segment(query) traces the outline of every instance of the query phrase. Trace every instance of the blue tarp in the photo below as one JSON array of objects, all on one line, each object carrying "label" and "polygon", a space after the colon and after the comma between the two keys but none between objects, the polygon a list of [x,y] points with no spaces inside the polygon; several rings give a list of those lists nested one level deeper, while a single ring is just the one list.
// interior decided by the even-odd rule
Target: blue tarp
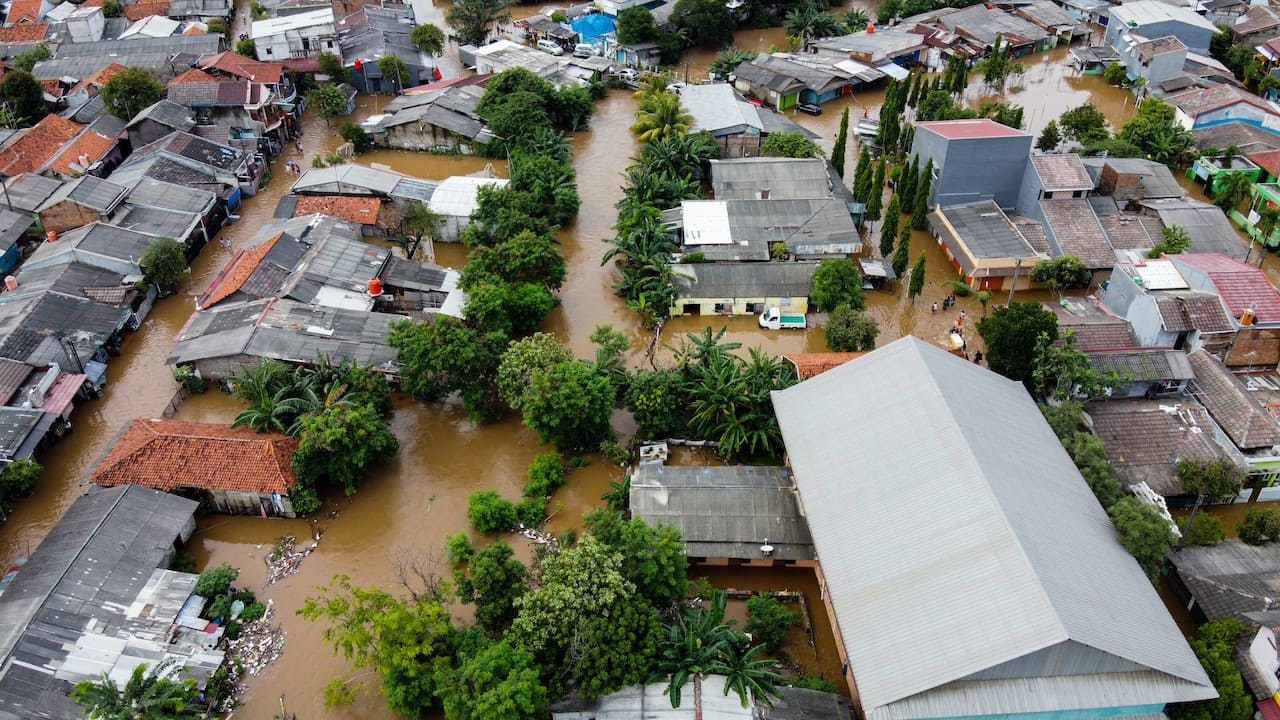
[{"label": "blue tarp", "polygon": [[602,36],[614,31],[614,19],[600,13],[591,13],[569,23],[572,29],[580,34],[582,43],[595,44]]}]

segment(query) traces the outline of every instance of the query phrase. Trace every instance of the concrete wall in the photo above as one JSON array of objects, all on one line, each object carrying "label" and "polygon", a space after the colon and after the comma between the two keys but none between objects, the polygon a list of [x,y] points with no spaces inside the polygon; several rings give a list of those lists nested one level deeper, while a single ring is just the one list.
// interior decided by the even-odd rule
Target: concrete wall
[{"label": "concrete wall", "polygon": [[1144,293],[1126,274],[1115,272],[1102,299],[1103,305],[1118,316],[1123,317],[1130,322],[1134,336],[1140,347],[1173,347],[1177,341],[1179,334],[1164,330],[1155,299]]},{"label": "concrete wall", "polygon": [[420,123],[408,123],[387,129],[385,142],[390,148],[424,151],[444,149],[465,154],[473,154],[474,150],[471,141],[447,130]]},{"label": "concrete wall", "polygon": [[1012,209],[1017,205],[1034,138],[1030,136],[949,140],[926,128],[917,127],[913,143],[912,153],[920,156],[920,167],[924,166],[928,159],[933,159],[937,177],[931,186],[930,207],[947,206],[992,199],[1003,209]]},{"label": "concrete wall", "polygon": [[1104,44],[1114,47],[1117,38],[1123,30],[1128,30],[1149,39],[1159,38],[1170,35],[1176,36],[1193,51],[1206,55],[1214,31],[1175,20],[1162,21],[1144,24],[1138,27],[1128,27],[1118,22],[1108,24]]},{"label": "concrete wall", "polygon": [[1262,126],[1268,117],[1269,113],[1247,102],[1239,102],[1232,105],[1201,114],[1191,119],[1193,129],[1208,127],[1233,121],[1242,121],[1253,125]]},{"label": "concrete wall", "polygon": [[208,498],[217,511],[231,514],[260,515],[264,506],[269,516],[295,517],[291,502],[287,495],[280,496],[280,509],[273,504],[270,494],[223,491],[213,491],[208,493]]},{"label": "concrete wall", "polygon": [[790,313],[809,313],[808,297],[787,297],[745,296],[736,298],[678,298],[671,310],[671,316],[692,315],[712,316],[717,315],[730,315],[734,316],[757,315],[766,307],[777,306]]}]

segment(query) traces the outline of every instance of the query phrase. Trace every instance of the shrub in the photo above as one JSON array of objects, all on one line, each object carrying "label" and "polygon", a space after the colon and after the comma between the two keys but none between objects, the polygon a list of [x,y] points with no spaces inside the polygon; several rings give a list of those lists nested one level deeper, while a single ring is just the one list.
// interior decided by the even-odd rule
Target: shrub
[{"label": "shrub", "polygon": [[206,388],[206,384],[203,378],[199,376],[188,366],[179,366],[174,368],[173,373],[174,379],[185,389],[189,392],[196,394],[205,392]]},{"label": "shrub", "polygon": [[1238,537],[1245,542],[1252,545],[1259,545],[1269,541],[1280,539],[1280,513],[1271,509],[1253,508],[1248,511],[1244,519],[1236,527]]},{"label": "shrub", "polygon": [[1197,515],[1194,523],[1186,535],[1185,542],[1189,545],[1210,545],[1215,544],[1225,538],[1225,534],[1221,520],[1215,516],[1206,513]]},{"label": "shrub", "polygon": [[445,545],[446,553],[451,564],[458,565],[471,559],[475,553],[475,548],[468,534],[460,531],[460,532],[447,536],[445,540]]},{"label": "shrub", "polygon": [[526,527],[535,528],[542,524],[546,516],[546,507],[545,500],[540,497],[533,497],[524,500],[515,506],[515,513],[520,524]]},{"label": "shrub", "polygon": [[610,462],[621,467],[625,467],[632,461],[632,453],[614,440],[605,440],[600,445],[599,450]]},{"label": "shrub", "polygon": [[513,503],[503,498],[495,491],[487,490],[476,492],[469,496],[467,512],[472,527],[481,532],[488,533],[505,531],[515,526],[519,520],[516,507]]},{"label": "shrub", "polygon": [[201,573],[193,590],[194,594],[207,598],[215,597],[227,594],[233,581],[238,577],[239,570],[226,562],[216,567],[211,568]]},{"label": "shrub", "polygon": [[838,691],[838,684],[823,678],[809,675],[802,675],[791,679],[786,683],[791,687],[834,693]]},{"label": "shrub", "polygon": [[42,471],[42,466],[34,461],[27,459],[20,459],[5,465],[0,471],[0,487],[7,496],[19,496],[24,495],[33,489]]},{"label": "shrub", "polygon": [[249,623],[262,618],[266,612],[266,606],[260,602],[256,602],[247,605],[241,614],[239,620],[244,623]]},{"label": "shrub", "polygon": [[800,623],[799,614],[787,608],[776,598],[766,595],[756,595],[747,600],[746,604],[749,615],[745,630],[752,635],[753,640],[765,646],[767,652],[776,653],[788,631]]},{"label": "shrub", "polygon": [[360,125],[353,122],[348,121],[342,123],[339,127],[339,135],[347,142],[351,143],[354,151],[357,154],[365,152],[371,147],[372,142],[368,134]]},{"label": "shrub", "polygon": [[539,454],[530,465],[527,472],[527,481],[523,493],[526,498],[544,498],[549,496],[558,488],[564,484],[566,474],[559,455],[553,452]]}]

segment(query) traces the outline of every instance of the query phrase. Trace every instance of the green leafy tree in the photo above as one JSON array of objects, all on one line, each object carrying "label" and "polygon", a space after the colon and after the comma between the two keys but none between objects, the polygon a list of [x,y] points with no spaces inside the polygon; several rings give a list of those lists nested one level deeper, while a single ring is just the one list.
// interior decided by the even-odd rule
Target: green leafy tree
[{"label": "green leafy tree", "polygon": [[523,193],[532,204],[539,209],[541,215],[557,226],[570,221],[578,212],[580,200],[577,190],[575,174],[571,166],[554,158],[545,156],[529,156],[522,151],[517,153],[515,166],[512,171],[509,188],[516,193]]},{"label": "green leafy tree", "polygon": [[99,93],[108,111],[113,115],[126,121],[130,121],[142,110],[152,105],[164,97],[165,88],[147,68],[133,67],[120,72],[109,79],[101,88]]},{"label": "green leafy tree", "polygon": [[0,471],[0,495],[10,498],[25,495],[33,489],[42,472],[42,466],[34,460],[28,459],[18,459],[5,464]]},{"label": "green leafy tree", "polygon": [[1243,520],[1235,526],[1239,539],[1248,544],[1257,545],[1280,539],[1280,513],[1273,509],[1253,508],[1248,510]]},{"label": "green leafy tree", "polygon": [[1162,229],[1160,239],[1147,254],[1148,258],[1159,258],[1167,254],[1172,255],[1186,252],[1190,247],[1192,241],[1188,232],[1180,226],[1174,225],[1168,225]]},{"label": "green leafy tree", "polygon": [[1175,116],[1176,108],[1159,98],[1150,98],[1151,102],[1144,101],[1138,107],[1137,114],[1125,123],[1117,135],[1141,150],[1146,158],[1172,166],[1180,166],[1189,162],[1195,142],[1191,133],[1180,125]]},{"label": "green leafy tree", "polygon": [[479,45],[483,44],[492,25],[510,22],[509,4],[508,0],[460,0],[454,3],[446,15],[446,20],[453,30],[460,43]]},{"label": "green leafy tree", "polygon": [[849,130],[849,108],[846,106],[842,114],[836,141],[833,147],[831,158],[831,162],[837,173],[842,179],[844,176],[845,163],[847,152],[847,145]]},{"label": "green leafy tree", "polygon": [[1088,287],[1092,280],[1092,273],[1078,257],[1070,255],[1061,255],[1048,260],[1039,261],[1032,269],[1030,273],[1030,279],[1034,282],[1042,284],[1060,294],[1062,289]]},{"label": "green leafy tree", "polygon": [[35,124],[48,113],[43,97],[43,86],[28,72],[20,70],[12,70],[5,75],[0,85],[0,101],[15,120],[13,126]]},{"label": "green leafy tree", "polygon": [[911,214],[913,211],[920,170],[918,163],[918,157],[913,156],[904,171],[897,187],[897,194],[900,199],[900,208],[903,213]]},{"label": "green leafy tree", "polygon": [[687,572],[688,564],[681,535],[677,528],[667,525],[651,526],[640,518],[626,518],[623,513],[612,510],[596,510],[584,516],[584,528],[595,538],[619,554],[622,559],[620,570],[625,578],[635,585],[637,593],[658,609],[665,609],[683,600],[688,590]]},{"label": "green leafy tree", "polygon": [[349,81],[349,73],[338,56],[332,53],[326,52],[322,52],[317,55],[317,68],[319,73],[325,75],[334,83],[342,83]]},{"label": "green leafy tree", "polygon": [[717,53],[709,69],[709,73],[721,78],[726,78],[733,73],[742,63],[752,61],[756,56],[755,52],[738,48],[732,48]]},{"label": "green leafy tree", "polygon": [[746,603],[749,619],[744,630],[751,635],[753,640],[762,644],[768,653],[777,653],[789,630],[800,625],[800,614],[785,607],[783,603],[772,596],[762,594],[752,596]]},{"label": "green leafy tree", "polygon": [[516,410],[525,408],[534,376],[545,373],[558,364],[573,361],[572,353],[551,333],[534,333],[528,337],[512,342],[502,354],[497,368],[496,383],[498,393],[502,400]]},{"label": "green leafy tree", "polygon": [[1100,373],[1094,369],[1086,354],[1075,347],[1075,333],[1071,330],[1066,330],[1059,345],[1048,332],[1042,332],[1036,341],[1032,364],[1033,391],[1037,397],[1059,401],[1077,397],[1092,399],[1107,395],[1125,381],[1114,371]]},{"label": "green leafy tree", "polygon": [[1108,138],[1109,134],[1106,118],[1096,106],[1091,103],[1086,103],[1065,112],[1059,117],[1058,122],[1062,135],[1067,139],[1086,145]]},{"label": "green leafy tree", "polygon": [[637,44],[654,42],[660,33],[657,24],[648,8],[643,6],[633,6],[618,13],[616,24],[616,31],[618,42],[622,44]]},{"label": "green leafy tree", "polygon": [[1134,557],[1152,582],[1157,582],[1166,557],[1176,542],[1176,537],[1171,526],[1158,509],[1133,496],[1126,496],[1118,501],[1107,510],[1116,529],[1119,541]]},{"label": "green leafy tree", "polygon": [[1104,443],[1084,426],[1081,404],[1077,401],[1069,400],[1052,406],[1041,403],[1040,408],[1050,425],[1103,508],[1109,508],[1124,495],[1114,469],[1107,457]]},{"label": "green leafy tree", "polygon": [[712,48],[726,47],[732,44],[735,25],[732,15],[725,3],[715,0],[677,0],[669,22],[678,32],[685,31],[687,39],[683,42],[687,46],[700,46]]},{"label": "green leafy tree", "polygon": [[418,24],[410,31],[410,41],[415,47],[431,56],[439,56],[443,54],[445,43],[445,33],[438,27],[431,24]]},{"label": "green leafy tree", "polygon": [[300,443],[292,458],[292,465],[300,480],[315,485],[322,481],[341,486],[347,495],[354,494],[362,483],[367,469],[374,464],[392,458],[399,448],[398,441],[390,431],[386,421],[374,407],[366,405],[336,405],[303,417],[299,434]]},{"label": "green leafy tree", "polygon": [[93,720],[197,720],[206,716],[196,700],[197,690],[193,679],[173,680],[167,677],[173,668],[171,664],[162,662],[149,672],[147,663],[138,664],[122,689],[104,673],[99,681],[83,680],[72,689],[71,699],[83,708],[87,717]]},{"label": "green leafy tree", "polygon": [[536,566],[531,586],[536,589],[516,600],[517,615],[505,640],[531,651],[542,674],[542,679],[551,696],[558,696],[571,686],[585,698],[594,698],[630,684],[644,681],[649,675],[663,626],[655,610],[623,575],[620,554],[587,533],[575,546],[547,556]]},{"label": "green leafy tree", "polygon": [[47,43],[42,42],[37,44],[30,49],[16,56],[13,61],[13,65],[14,69],[30,73],[36,64],[43,61],[51,59],[53,54]]},{"label": "green leafy tree", "polygon": [[466,326],[463,322],[449,316],[437,315],[421,323],[403,320],[392,325],[387,344],[399,349],[400,376],[403,389],[420,398],[431,400],[444,398],[460,392],[466,411],[473,421],[495,420],[500,413],[495,377],[507,336],[500,332],[485,332]]},{"label": "green leafy tree", "polygon": [[682,428],[685,403],[683,388],[684,382],[680,373],[666,370],[642,370],[631,377],[625,393],[626,408],[632,413],[641,436],[649,438],[662,438],[675,436]]},{"label": "green leafy tree", "polygon": [[916,195],[913,208],[911,227],[918,230],[925,228],[927,223],[927,215],[929,207],[933,169],[933,162],[930,158],[922,170],[918,180]]},{"label": "green leafy tree", "polygon": [[558,454],[553,452],[538,454],[527,470],[527,476],[524,492],[525,497],[547,497],[564,484],[566,477],[565,469]]},{"label": "green leafy tree", "polygon": [[459,583],[461,600],[475,604],[476,623],[492,638],[500,638],[516,617],[515,600],[528,592],[528,572],[524,565],[514,557],[513,550],[506,542],[496,541],[486,546],[476,553],[468,563],[467,574]]},{"label": "green leafy tree", "polygon": [[897,244],[895,248],[891,262],[892,268],[896,277],[900,278],[904,276],[909,263],[910,243],[912,231],[911,225],[906,225],[900,230]]},{"label": "green leafy tree", "polygon": [[331,119],[347,114],[347,99],[343,92],[333,85],[323,85],[314,89],[308,94],[307,102],[310,107],[314,107],[318,115],[324,119],[328,128]]},{"label": "green leafy tree", "polygon": [[926,254],[922,251],[912,269],[908,289],[908,297],[914,305],[915,298],[922,292],[926,277]]},{"label": "green leafy tree", "polygon": [[977,328],[987,348],[986,359],[989,368],[1004,376],[1024,383],[1029,389],[1033,388],[1033,363],[1036,344],[1042,333],[1048,335],[1051,342],[1058,337],[1057,317],[1038,302],[1022,302],[1016,301],[995,309],[992,314],[978,323]]},{"label": "green leafy tree", "polygon": [[256,58],[256,42],[250,38],[240,38],[235,44],[234,49],[234,53],[249,58]]},{"label": "green leafy tree", "polygon": [[1193,546],[1204,546],[1213,545],[1225,539],[1225,531],[1221,519],[1216,516],[1205,513],[1197,514],[1194,524],[1184,530],[1184,536],[1185,544]]},{"label": "green leafy tree", "polygon": [[863,217],[865,221],[876,222],[881,218],[883,203],[883,196],[885,184],[885,161],[881,160],[875,164],[866,201],[866,206]]},{"label": "green leafy tree", "polygon": [[1255,715],[1255,703],[1245,684],[1234,658],[1235,647],[1239,639],[1248,629],[1240,620],[1231,617],[1204,624],[1199,630],[1198,637],[1190,639],[1189,643],[1218,693],[1219,697],[1213,700],[1172,704],[1167,708],[1171,720],[1248,720]]},{"label": "green leafy tree", "polygon": [[1106,82],[1112,85],[1117,86],[1124,84],[1127,80],[1127,70],[1125,66],[1117,61],[1113,61],[1103,70],[1103,77]]},{"label": "green leafy tree", "polygon": [[1018,71],[1018,66],[1011,53],[1011,45],[998,34],[989,54],[974,65],[974,69],[982,74],[984,83],[990,88],[998,93],[1003,92],[1008,76]]},{"label": "green leafy tree", "polygon": [[184,245],[170,238],[158,238],[146,247],[138,263],[147,279],[163,290],[167,291],[175,289],[180,281],[189,272]]},{"label": "green leafy tree", "polygon": [[365,152],[372,147],[372,139],[362,126],[353,122],[348,121],[343,123],[339,126],[339,136],[346,142],[351,144],[353,149],[357,154]]},{"label": "green leafy tree", "polygon": [[874,351],[879,333],[878,324],[873,316],[866,312],[853,309],[846,305],[841,305],[831,312],[824,332],[826,344],[834,352]]},{"label": "green leafy tree", "polygon": [[894,244],[900,228],[901,212],[901,206],[899,195],[895,192],[892,196],[885,212],[884,223],[880,230],[880,237],[879,250],[882,257],[891,257],[893,250]]},{"label": "green leafy tree", "polygon": [[870,192],[871,183],[873,178],[873,162],[868,147],[864,144],[860,152],[854,175],[852,191],[856,202],[866,202]]},{"label": "green leafy tree", "polygon": [[123,8],[120,0],[103,0],[102,5],[101,5],[103,17],[108,18],[113,18],[120,17]]},{"label": "green leafy tree", "polygon": [[1046,153],[1051,153],[1055,151],[1061,142],[1061,135],[1056,120],[1050,120],[1045,126],[1037,140],[1036,145],[1036,149]]},{"label": "green leafy tree", "polygon": [[519,720],[548,716],[548,694],[540,679],[534,656],[525,648],[502,641],[483,645],[483,649],[465,654],[458,670],[449,674],[445,692],[441,693],[447,720]]},{"label": "green leafy tree", "polygon": [[1246,480],[1246,474],[1243,468],[1226,458],[1204,459],[1183,458],[1177,462],[1177,472],[1179,480],[1185,493],[1193,495],[1203,496],[1210,501],[1235,497],[1239,494]]},{"label": "green leafy tree", "polygon": [[853,309],[859,310],[865,307],[865,301],[862,276],[854,260],[847,258],[821,260],[813,276],[811,298],[817,306],[829,312],[842,305],[847,305]]},{"label": "green leafy tree", "polygon": [[484,332],[497,332],[508,336],[525,334],[538,327],[557,303],[555,296],[543,285],[536,283],[507,283],[488,279],[468,289],[468,305],[463,309],[466,323]]},{"label": "green leafy tree", "polygon": [[404,86],[404,81],[409,75],[409,69],[406,63],[395,54],[387,54],[377,60],[377,66],[382,78],[391,81],[394,93],[398,93]]},{"label": "green leafy tree", "polygon": [[549,235],[524,231],[493,246],[482,246],[473,250],[463,271],[461,285],[465,289],[477,286],[485,279],[496,278],[506,283],[516,284],[525,282],[540,284],[550,290],[558,289],[564,281],[566,270],[564,258],[560,253],[556,239]]},{"label": "green leafy tree", "polygon": [[515,504],[501,497],[497,492],[490,490],[474,492],[468,498],[468,517],[472,527],[481,532],[488,533],[503,532],[516,526],[518,521]]},{"label": "green leafy tree", "polygon": [[561,452],[578,452],[598,446],[600,442],[610,436],[609,418],[613,409],[615,393],[608,379],[595,374],[589,366],[577,361],[557,363],[545,372],[534,374],[530,380],[529,392],[523,400],[522,408],[525,425],[538,434],[541,442],[554,444]]}]

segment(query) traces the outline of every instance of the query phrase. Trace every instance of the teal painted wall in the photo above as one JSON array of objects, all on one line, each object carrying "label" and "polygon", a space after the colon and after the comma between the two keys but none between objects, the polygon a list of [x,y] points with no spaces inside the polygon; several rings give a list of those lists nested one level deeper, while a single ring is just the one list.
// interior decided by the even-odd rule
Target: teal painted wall
[{"label": "teal painted wall", "polygon": [[1120,718],[1130,716],[1154,714],[1162,712],[1164,708],[1163,704],[1154,705],[1088,709],[1066,710],[1054,712],[1032,713],[1020,713],[1000,715],[982,715],[948,718],[934,718],[929,720],[1090,720],[1096,718]]}]

